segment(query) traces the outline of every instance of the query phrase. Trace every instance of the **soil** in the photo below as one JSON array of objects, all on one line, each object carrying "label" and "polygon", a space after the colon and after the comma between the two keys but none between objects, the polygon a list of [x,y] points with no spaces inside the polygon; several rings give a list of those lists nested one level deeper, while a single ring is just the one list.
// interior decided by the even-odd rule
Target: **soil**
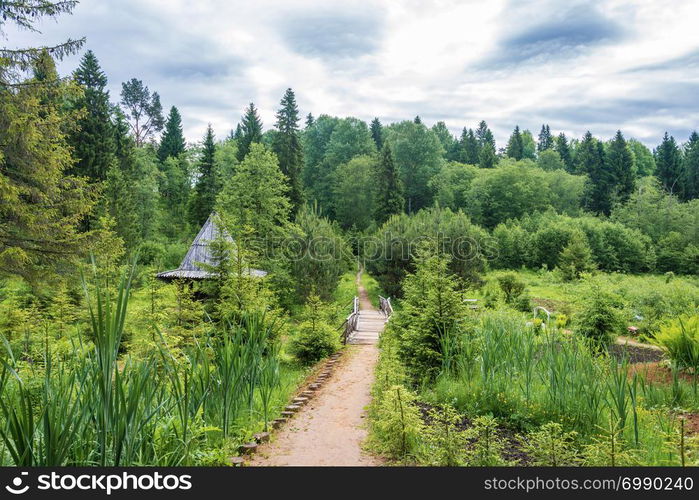
[{"label": "soil", "polygon": [[[330,378],[309,402],[277,432],[273,434],[272,442],[262,445],[248,465],[257,466],[375,466],[382,465],[382,460],[363,451],[363,443],[367,436],[366,408],[371,401],[370,390],[374,380],[374,370],[378,357],[377,345],[364,344],[347,346],[345,354],[341,357]],[[359,287],[360,305],[361,309],[373,309],[364,289]]]},{"label": "soil", "polygon": [[634,364],[639,363],[643,363],[658,362],[664,359],[664,353],[660,350],[628,343],[624,344],[618,343],[609,347],[609,353],[620,361],[626,358],[629,362]]},{"label": "soil", "polygon": [[[631,369],[630,374],[637,373],[645,378],[647,382],[666,384],[672,383],[672,372],[669,367],[659,362],[642,362],[631,365]],[[688,382],[693,382],[693,375],[681,372],[679,376],[682,379]]]}]

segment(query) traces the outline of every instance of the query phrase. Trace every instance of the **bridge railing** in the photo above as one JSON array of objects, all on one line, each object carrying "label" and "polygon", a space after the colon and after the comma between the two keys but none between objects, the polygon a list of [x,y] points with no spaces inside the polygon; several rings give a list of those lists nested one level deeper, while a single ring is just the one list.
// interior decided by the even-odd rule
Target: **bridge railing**
[{"label": "bridge railing", "polygon": [[342,329],[341,339],[343,344],[346,344],[349,338],[353,332],[357,330],[358,321],[359,317],[359,298],[355,296],[353,300],[352,307],[352,311],[346,319],[341,327]]},{"label": "bridge railing", "polygon": [[382,313],[386,316],[387,321],[393,313],[393,308],[391,304],[390,298],[386,298],[382,296],[379,296],[379,308]]}]

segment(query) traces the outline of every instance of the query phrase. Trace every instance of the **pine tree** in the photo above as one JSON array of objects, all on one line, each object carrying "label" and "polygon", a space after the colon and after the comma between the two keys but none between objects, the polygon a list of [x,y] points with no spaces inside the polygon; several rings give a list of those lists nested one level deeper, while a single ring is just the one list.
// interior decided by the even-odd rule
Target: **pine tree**
[{"label": "pine tree", "polygon": [[315,122],[315,119],[312,113],[308,113],[307,117],[306,115],[305,128],[307,129],[311,127],[312,127]]},{"label": "pine tree", "polygon": [[402,213],[405,202],[402,185],[397,169],[394,162],[392,152],[388,143],[386,143],[381,151],[379,161],[377,166],[376,185],[376,204],[375,219],[378,224],[382,224],[389,219],[391,215]]},{"label": "pine tree", "polygon": [[614,178],[615,190],[618,200],[624,202],[628,200],[635,188],[635,176],[636,178],[633,156],[629,147],[621,132],[617,131],[615,137],[610,144],[608,153],[606,156],[607,168]]},{"label": "pine tree", "polygon": [[478,163],[481,168],[493,168],[496,164],[498,160],[493,144],[487,141],[481,149],[479,154]]},{"label": "pine tree", "polygon": [[459,143],[459,148],[460,152],[459,161],[466,164],[475,165],[479,163],[479,155],[480,151],[479,145],[473,130],[464,128]]},{"label": "pine tree", "polygon": [[554,146],[554,150],[558,153],[560,157],[563,162],[565,169],[570,173],[574,173],[574,164],[569,143],[565,134],[561,132],[555,141]]},{"label": "pine tree", "polygon": [[240,136],[236,137],[238,144],[238,160],[242,162],[250,150],[251,144],[262,142],[263,126],[257,110],[252,102],[251,102],[245,112],[240,125]]},{"label": "pine tree", "polygon": [[204,139],[201,156],[198,162],[197,169],[199,175],[190,200],[188,211],[189,213],[189,219],[193,226],[200,227],[206,221],[213,209],[219,189],[219,185],[215,165],[215,156],[216,148],[213,130],[209,123]]},{"label": "pine tree", "polygon": [[157,132],[162,130],[164,122],[159,94],[156,92],[151,93],[147,86],[140,80],[133,78],[130,81],[122,83],[121,104],[131,121],[129,123],[135,140],[136,146],[140,147],[151,137]]},{"label": "pine tree", "polygon": [[509,139],[506,149],[506,155],[511,158],[515,160],[522,160],[524,153],[524,144],[521,132],[520,131],[519,126],[516,126],[512,134]]},{"label": "pine tree", "polygon": [[660,181],[664,189],[671,194],[677,194],[680,189],[679,183],[681,182],[682,174],[682,162],[680,150],[673,136],[669,136],[666,131],[662,142],[655,151],[656,169],[656,175]]},{"label": "pine tree", "polygon": [[292,213],[296,213],[303,202],[303,197],[301,175],[303,164],[303,155],[298,126],[299,115],[294,93],[289,87],[280,102],[281,108],[277,113],[276,133],[274,137],[273,150],[277,155],[279,162],[279,167],[288,180],[289,188],[288,193],[292,208]]},{"label": "pine tree", "polygon": [[180,154],[184,152],[186,147],[185,139],[184,139],[180,113],[176,107],[172,105],[166,121],[165,128],[158,151],[158,156],[160,161],[164,161],[169,157],[177,158]]},{"label": "pine tree", "polygon": [[579,279],[583,273],[587,273],[595,270],[595,265],[592,257],[592,253],[585,235],[579,231],[575,231],[571,237],[566,247],[561,251],[558,261],[558,268],[564,280],[569,281]]},{"label": "pine tree", "polygon": [[41,52],[35,63],[35,77],[27,80],[15,90],[0,86],[0,274],[17,274],[32,279],[44,278],[51,267],[73,263],[89,249],[88,243],[91,235],[79,232],[80,222],[91,213],[96,201],[96,193],[80,178],[67,175],[73,163],[70,147],[63,132],[69,129],[74,119],[73,113],[66,109],[65,103],[78,97],[74,87],[60,80],[53,61],[47,52]]},{"label": "pine tree", "polygon": [[91,181],[99,182],[105,179],[108,170],[115,160],[116,148],[114,134],[114,128],[111,121],[111,106],[109,100],[109,92],[105,90],[107,83],[107,77],[101,69],[97,59],[92,51],[88,50],[81,60],[80,64],[74,74],[75,81],[84,88],[84,94],[73,104],[73,109],[80,109],[84,111],[72,129],[68,139],[73,149],[76,162],[71,169],[71,173],[80,176],[88,177]]},{"label": "pine tree", "polygon": [[553,148],[554,144],[554,139],[550,131],[549,125],[546,124],[542,126],[538,139],[537,148],[537,152],[540,153],[546,150]]},{"label": "pine tree", "polygon": [[494,152],[496,149],[496,147],[493,134],[488,127],[485,121],[481,121],[475,133],[479,146],[481,149],[486,143],[490,143],[492,145]]},{"label": "pine tree", "polygon": [[419,115],[415,115],[417,116],[414,119],[414,123],[418,125],[420,125],[422,124],[422,120],[420,116]]},{"label": "pine tree", "polygon": [[681,195],[682,199],[686,201],[699,198],[699,135],[695,130],[690,136],[688,142],[684,145],[683,168],[683,179],[682,183],[683,187]]},{"label": "pine tree", "polygon": [[589,130],[585,135],[578,148],[576,157],[577,161],[577,172],[589,175],[589,181],[586,190],[585,198],[586,208],[591,211],[597,213],[609,214],[611,210],[615,185],[613,174],[606,168],[605,161],[604,147],[602,143],[593,137]]},{"label": "pine tree", "polygon": [[382,138],[383,129],[382,125],[378,117],[375,117],[372,121],[370,126],[370,130],[372,138],[375,142],[377,151],[381,151],[383,147],[383,136]]}]

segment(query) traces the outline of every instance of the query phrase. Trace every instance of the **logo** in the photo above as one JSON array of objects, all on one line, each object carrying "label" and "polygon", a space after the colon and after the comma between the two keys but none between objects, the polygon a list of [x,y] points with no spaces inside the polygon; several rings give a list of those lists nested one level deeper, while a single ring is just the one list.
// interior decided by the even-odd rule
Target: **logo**
[{"label": "logo", "polygon": [[22,488],[23,480],[21,476],[27,476],[29,472],[21,472],[19,477],[15,477],[12,481],[12,486],[10,485],[5,486],[6,490],[11,493],[17,495],[25,493],[29,489],[29,485],[26,485]]}]

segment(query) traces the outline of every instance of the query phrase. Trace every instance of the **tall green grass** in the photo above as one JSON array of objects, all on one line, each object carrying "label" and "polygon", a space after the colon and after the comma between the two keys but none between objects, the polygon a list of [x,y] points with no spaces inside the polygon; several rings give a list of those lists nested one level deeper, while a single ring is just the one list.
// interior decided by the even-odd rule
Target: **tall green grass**
[{"label": "tall green grass", "polygon": [[299,374],[293,369],[287,370],[281,362],[273,325],[263,313],[247,313],[238,324],[211,328],[210,334],[187,350],[184,357],[174,357],[163,343],[151,356],[141,359],[119,356],[131,285],[131,274],[123,276],[113,298],[105,287],[85,287],[94,346],[74,345],[76,359],[65,361],[52,359],[47,346],[41,366],[27,366],[27,362],[16,358],[8,342],[4,341],[5,353],[0,359],[0,464],[23,466],[100,465],[180,465],[221,464],[225,462],[225,450],[267,424],[271,415],[283,405]]}]

